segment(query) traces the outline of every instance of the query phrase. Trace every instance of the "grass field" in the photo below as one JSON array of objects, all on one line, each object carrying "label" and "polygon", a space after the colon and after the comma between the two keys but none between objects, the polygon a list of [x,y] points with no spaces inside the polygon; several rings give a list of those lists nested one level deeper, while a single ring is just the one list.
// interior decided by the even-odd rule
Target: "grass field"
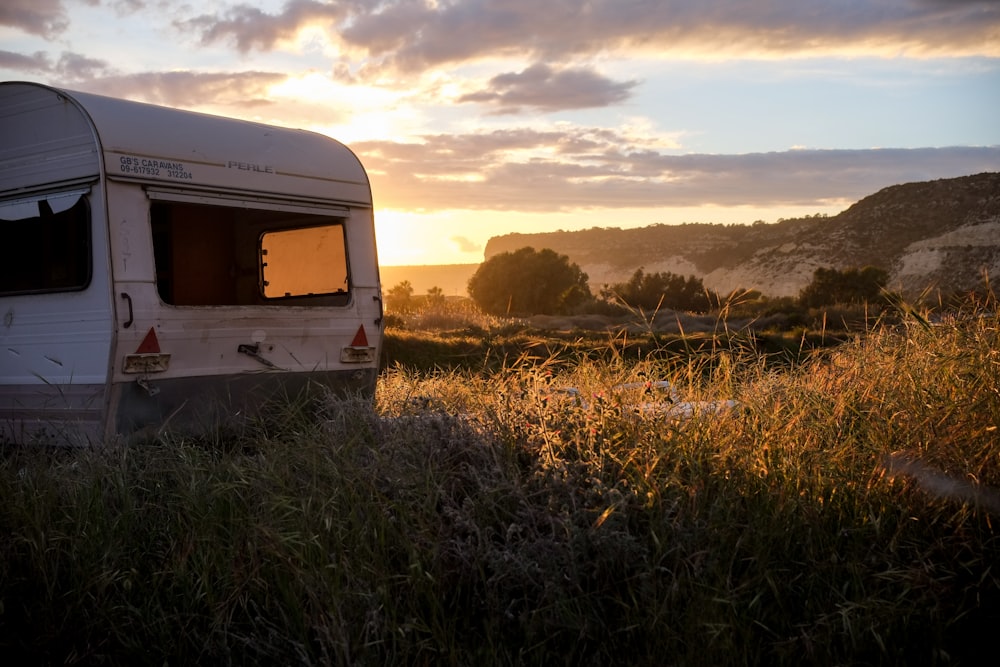
[{"label": "grass field", "polygon": [[[1000,615],[1000,323],[992,301],[933,327],[918,316],[798,356],[762,348],[739,336],[701,338],[702,345],[663,352],[654,337],[633,350],[624,336],[539,338],[528,346],[501,322],[483,322],[453,333],[390,330],[395,358],[382,374],[375,402],[331,397],[322,407],[287,405],[250,426],[243,436],[211,441],[168,439],[141,447],[72,451],[6,449],[0,467],[0,656],[21,663],[176,664],[514,665],[977,664],[991,652]],[[476,342],[462,363],[406,363],[452,351],[448,338]],[[704,409],[678,419],[673,400],[717,407],[720,400],[736,401],[727,410]]]}]

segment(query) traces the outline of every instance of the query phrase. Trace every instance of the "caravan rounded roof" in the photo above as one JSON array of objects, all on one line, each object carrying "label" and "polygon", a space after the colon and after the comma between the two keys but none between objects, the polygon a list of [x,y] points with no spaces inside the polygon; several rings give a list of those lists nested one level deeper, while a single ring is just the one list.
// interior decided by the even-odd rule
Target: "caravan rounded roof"
[{"label": "caravan rounded roof", "polygon": [[109,178],[200,188],[204,187],[256,193],[303,197],[371,206],[370,184],[361,162],[344,144],[322,134],[49,87],[40,84],[0,82],[0,195],[27,187],[43,178],[47,183],[98,177],[102,167]]}]

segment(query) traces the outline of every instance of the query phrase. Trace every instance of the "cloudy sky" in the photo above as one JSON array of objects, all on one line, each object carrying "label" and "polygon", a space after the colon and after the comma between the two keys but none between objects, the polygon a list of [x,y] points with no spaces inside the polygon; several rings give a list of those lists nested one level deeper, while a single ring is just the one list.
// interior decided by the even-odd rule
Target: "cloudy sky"
[{"label": "cloudy sky", "polygon": [[258,0],[252,3],[214,0],[5,0],[0,3],[0,76],[318,131],[350,144],[370,172],[376,201],[380,259],[386,265],[479,262],[488,237],[505,233],[688,222],[749,223],[815,213],[835,213],[886,185],[1000,170],[1000,0]]}]

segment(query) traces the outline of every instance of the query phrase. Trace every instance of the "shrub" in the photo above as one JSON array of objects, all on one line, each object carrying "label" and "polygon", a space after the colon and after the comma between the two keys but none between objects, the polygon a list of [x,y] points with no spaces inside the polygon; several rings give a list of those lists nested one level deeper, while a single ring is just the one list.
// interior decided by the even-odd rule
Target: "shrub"
[{"label": "shrub", "polygon": [[578,265],[570,263],[567,256],[558,254],[548,248],[536,251],[528,246],[513,252],[500,253],[485,261],[469,280],[468,291],[471,297],[483,311],[495,315],[561,314],[568,312],[574,307],[591,299],[587,278]]}]

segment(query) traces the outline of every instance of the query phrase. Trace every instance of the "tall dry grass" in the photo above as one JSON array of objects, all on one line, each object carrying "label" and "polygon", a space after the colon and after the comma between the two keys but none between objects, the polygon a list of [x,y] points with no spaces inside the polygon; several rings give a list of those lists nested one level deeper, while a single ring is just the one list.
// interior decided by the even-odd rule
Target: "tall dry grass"
[{"label": "tall dry grass", "polygon": [[[996,497],[1000,486],[1000,319],[983,308],[936,327],[917,317],[898,327],[883,327],[799,364],[775,366],[748,346],[688,357],[629,359],[622,356],[509,360],[500,371],[388,369],[380,380],[375,402],[333,398],[319,410],[295,404],[260,421],[244,439],[223,442],[165,441],[146,446],[81,452],[6,450],[0,464],[0,649],[8,656],[33,662],[103,663],[494,664],[974,664],[1000,622]],[[676,420],[669,401],[736,399],[737,408]],[[654,383],[670,379],[677,397]]]}]

